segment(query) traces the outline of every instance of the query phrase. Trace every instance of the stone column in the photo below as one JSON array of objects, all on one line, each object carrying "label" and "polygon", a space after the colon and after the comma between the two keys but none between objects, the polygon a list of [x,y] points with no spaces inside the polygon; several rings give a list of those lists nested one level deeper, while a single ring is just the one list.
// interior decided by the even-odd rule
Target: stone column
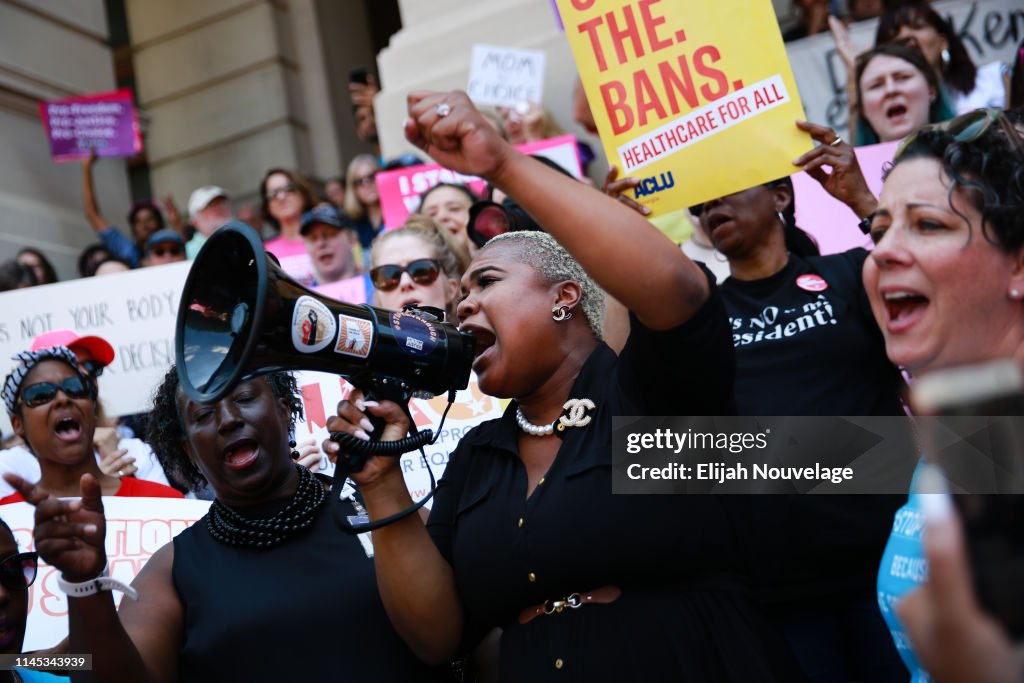
[{"label": "stone column", "polygon": [[[20,248],[28,246],[42,250],[53,262],[61,279],[77,278],[76,257],[84,246],[98,241],[83,215],[81,191],[81,167],[78,163],[54,164],[50,158],[48,142],[39,115],[38,102],[115,89],[111,52],[106,43],[108,35],[103,0],[36,0],[29,2],[0,2],[0,144],[5,162],[0,165],[0,213],[5,217],[0,224],[0,260],[11,259]],[[101,207],[111,221],[123,221],[130,202],[124,164],[112,159],[97,164],[95,182]]]},{"label": "stone column", "polygon": [[[478,43],[547,51],[547,58],[543,104],[550,110],[561,127],[592,145],[599,159],[603,159],[599,139],[586,134],[572,119],[572,93],[577,72],[569,44],[557,24],[551,0],[399,0],[402,16],[403,30],[393,36],[389,46],[377,56],[383,89],[374,103],[384,156],[389,158],[406,151],[417,151],[403,137],[401,126],[406,116],[405,96],[411,90],[424,88],[437,90],[466,89],[472,45]],[[606,165],[595,162],[590,175],[603,177]]]}]

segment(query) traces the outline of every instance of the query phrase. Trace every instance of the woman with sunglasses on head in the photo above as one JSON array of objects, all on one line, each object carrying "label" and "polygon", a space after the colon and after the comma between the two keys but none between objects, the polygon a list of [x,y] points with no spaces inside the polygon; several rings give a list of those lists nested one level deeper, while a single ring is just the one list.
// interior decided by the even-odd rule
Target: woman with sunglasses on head
[{"label": "woman with sunglasses on head", "polygon": [[[29,590],[37,576],[38,553],[34,552],[20,552],[12,530],[5,520],[0,519],[0,655],[22,655],[29,605]],[[13,668],[0,674],[0,679],[14,683],[52,683],[67,682],[69,678],[40,671]]]},{"label": "woman with sunglasses on head", "polygon": [[[107,589],[69,597],[70,652],[91,652],[94,679],[101,682],[174,681],[424,681],[437,680],[401,641],[385,615],[376,586],[370,539],[341,532],[334,517],[338,513],[358,516],[363,505],[353,491],[330,493],[322,480],[294,462],[289,437],[303,408],[296,380],[288,373],[275,373],[240,382],[222,401],[205,404],[188,399],[172,366],[156,392],[148,437],[167,469],[197,487],[207,482],[217,496],[208,514],[156,552],[133,581],[139,600],[124,599],[118,612]],[[35,541],[42,558],[61,571],[65,581],[90,586],[106,565],[104,513],[95,477],[82,476],[82,501],[57,500],[44,487],[9,478],[36,509]]]},{"label": "woman with sunglasses on head", "polygon": [[276,257],[287,274],[301,284],[309,286],[315,283],[315,270],[301,233],[302,216],[316,205],[318,200],[314,192],[298,173],[287,169],[274,168],[267,171],[261,183],[262,208],[264,219],[279,235],[264,242],[265,249]]},{"label": "woman with sunglasses on head", "polygon": [[352,159],[346,170],[346,190],[344,211],[356,224],[360,245],[364,251],[364,259],[372,241],[383,229],[383,214],[375,178],[376,174],[382,170],[377,158],[368,154],[361,154]]},{"label": "woman with sunglasses on head", "polygon": [[[15,356],[16,365],[4,381],[2,396],[14,431],[38,460],[41,474],[39,483],[55,495],[69,497],[79,495],[78,482],[82,475],[89,474],[98,482],[103,495],[161,497],[181,498],[183,494],[168,486],[131,477],[120,478],[104,474],[98,466],[94,442],[96,424],[97,394],[94,381],[79,370],[77,357],[66,347],[58,346],[34,351],[25,351]],[[21,494],[17,491],[0,500],[0,504],[23,501]]]},{"label": "woman with sunglasses on head", "polygon": [[[478,252],[461,282],[460,329],[476,337],[475,371],[485,394],[513,399],[503,417],[482,424],[462,438],[439,485],[428,526],[413,515],[374,531],[378,580],[384,603],[399,632],[425,661],[443,661],[461,648],[473,648],[486,631],[501,627],[500,666],[502,681],[774,680],[767,636],[736,572],[734,502],[711,496],[635,496],[620,500],[610,494],[612,415],[732,413],[732,353],[725,316],[712,279],[642,217],[591,188],[511,149],[463,93],[410,93],[406,137],[446,168],[483,177],[510,195],[549,232],[517,231],[495,238]],[[410,427],[401,408],[392,402],[370,403],[358,391],[340,405],[328,427],[365,439],[369,431],[385,442],[404,437]],[[356,475],[372,520],[406,509],[411,501],[395,459],[377,457]],[[599,285],[631,310],[631,336],[619,357],[600,339],[604,297]],[[387,426],[373,428],[366,415],[380,417]],[[337,455],[337,444],[329,442],[324,450]]]},{"label": "woman with sunglasses on head", "polygon": [[[884,185],[870,229],[875,246],[864,268],[863,279],[889,358],[917,379],[950,367],[999,359],[1024,359],[1024,200],[1024,142],[1005,115],[994,109],[977,111],[921,131],[902,145]],[[878,573],[879,602],[890,606],[927,576],[920,539],[921,496],[913,493],[899,513],[900,534],[895,526]],[[900,650],[916,681],[928,680],[909,647]],[[899,622],[890,610],[885,616],[897,642],[906,642]],[[907,566],[919,566],[921,571],[899,571]]]}]

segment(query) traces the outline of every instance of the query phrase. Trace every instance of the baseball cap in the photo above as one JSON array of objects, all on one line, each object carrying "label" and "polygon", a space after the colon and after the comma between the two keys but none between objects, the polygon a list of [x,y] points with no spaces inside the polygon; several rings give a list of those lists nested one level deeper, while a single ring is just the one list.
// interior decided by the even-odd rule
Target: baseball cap
[{"label": "baseball cap", "polygon": [[79,348],[86,351],[99,363],[104,367],[109,365],[115,357],[115,353],[111,344],[101,337],[97,336],[80,336],[74,331],[70,329],[58,329],[38,335],[33,340],[29,350],[34,351],[56,347],[66,347],[74,351]]},{"label": "baseball cap", "polygon": [[175,243],[184,247],[184,243],[180,235],[175,231],[171,229],[162,229],[152,234],[146,242],[146,253],[158,244],[169,242]]},{"label": "baseball cap", "polygon": [[325,224],[338,229],[351,228],[355,227],[347,215],[340,212],[332,206],[320,205],[304,213],[301,219],[300,228],[300,233],[304,236],[307,234],[314,224],[319,223]]},{"label": "baseball cap", "polygon": [[228,196],[225,190],[218,186],[202,186],[193,191],[188,201],[187,208],[190,217],[195,217],[196,214],[204,209],[215,199],[219,197],[227,198]]}]

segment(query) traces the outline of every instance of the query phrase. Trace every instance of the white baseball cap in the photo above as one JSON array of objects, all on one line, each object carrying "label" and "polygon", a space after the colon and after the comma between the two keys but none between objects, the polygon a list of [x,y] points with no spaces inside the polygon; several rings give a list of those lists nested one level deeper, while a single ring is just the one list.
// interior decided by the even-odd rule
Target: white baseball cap
[{"label": "white baseball cap", "polygon": [[196,214],[204,209],[215,199],[219,197],[228,197],[227,193],[220,186],[203,186],[193,191],[189,199],[187,208],[190,217],[195,217]]}]

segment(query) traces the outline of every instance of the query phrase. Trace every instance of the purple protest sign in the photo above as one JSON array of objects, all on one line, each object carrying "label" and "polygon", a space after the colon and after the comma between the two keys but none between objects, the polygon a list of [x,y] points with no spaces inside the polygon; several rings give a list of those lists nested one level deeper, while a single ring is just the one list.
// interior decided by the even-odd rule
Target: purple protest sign
[{"label": "purple protest sign", "polygon": [[95,149],[98,157],[130,157],[142,151],[141,133],[130,90],[122,89],[117,91],[70,98],[39,104],[40,113],[50,144],[52,159],[57,163],[81,159],[88,156],[90,149]]}]

